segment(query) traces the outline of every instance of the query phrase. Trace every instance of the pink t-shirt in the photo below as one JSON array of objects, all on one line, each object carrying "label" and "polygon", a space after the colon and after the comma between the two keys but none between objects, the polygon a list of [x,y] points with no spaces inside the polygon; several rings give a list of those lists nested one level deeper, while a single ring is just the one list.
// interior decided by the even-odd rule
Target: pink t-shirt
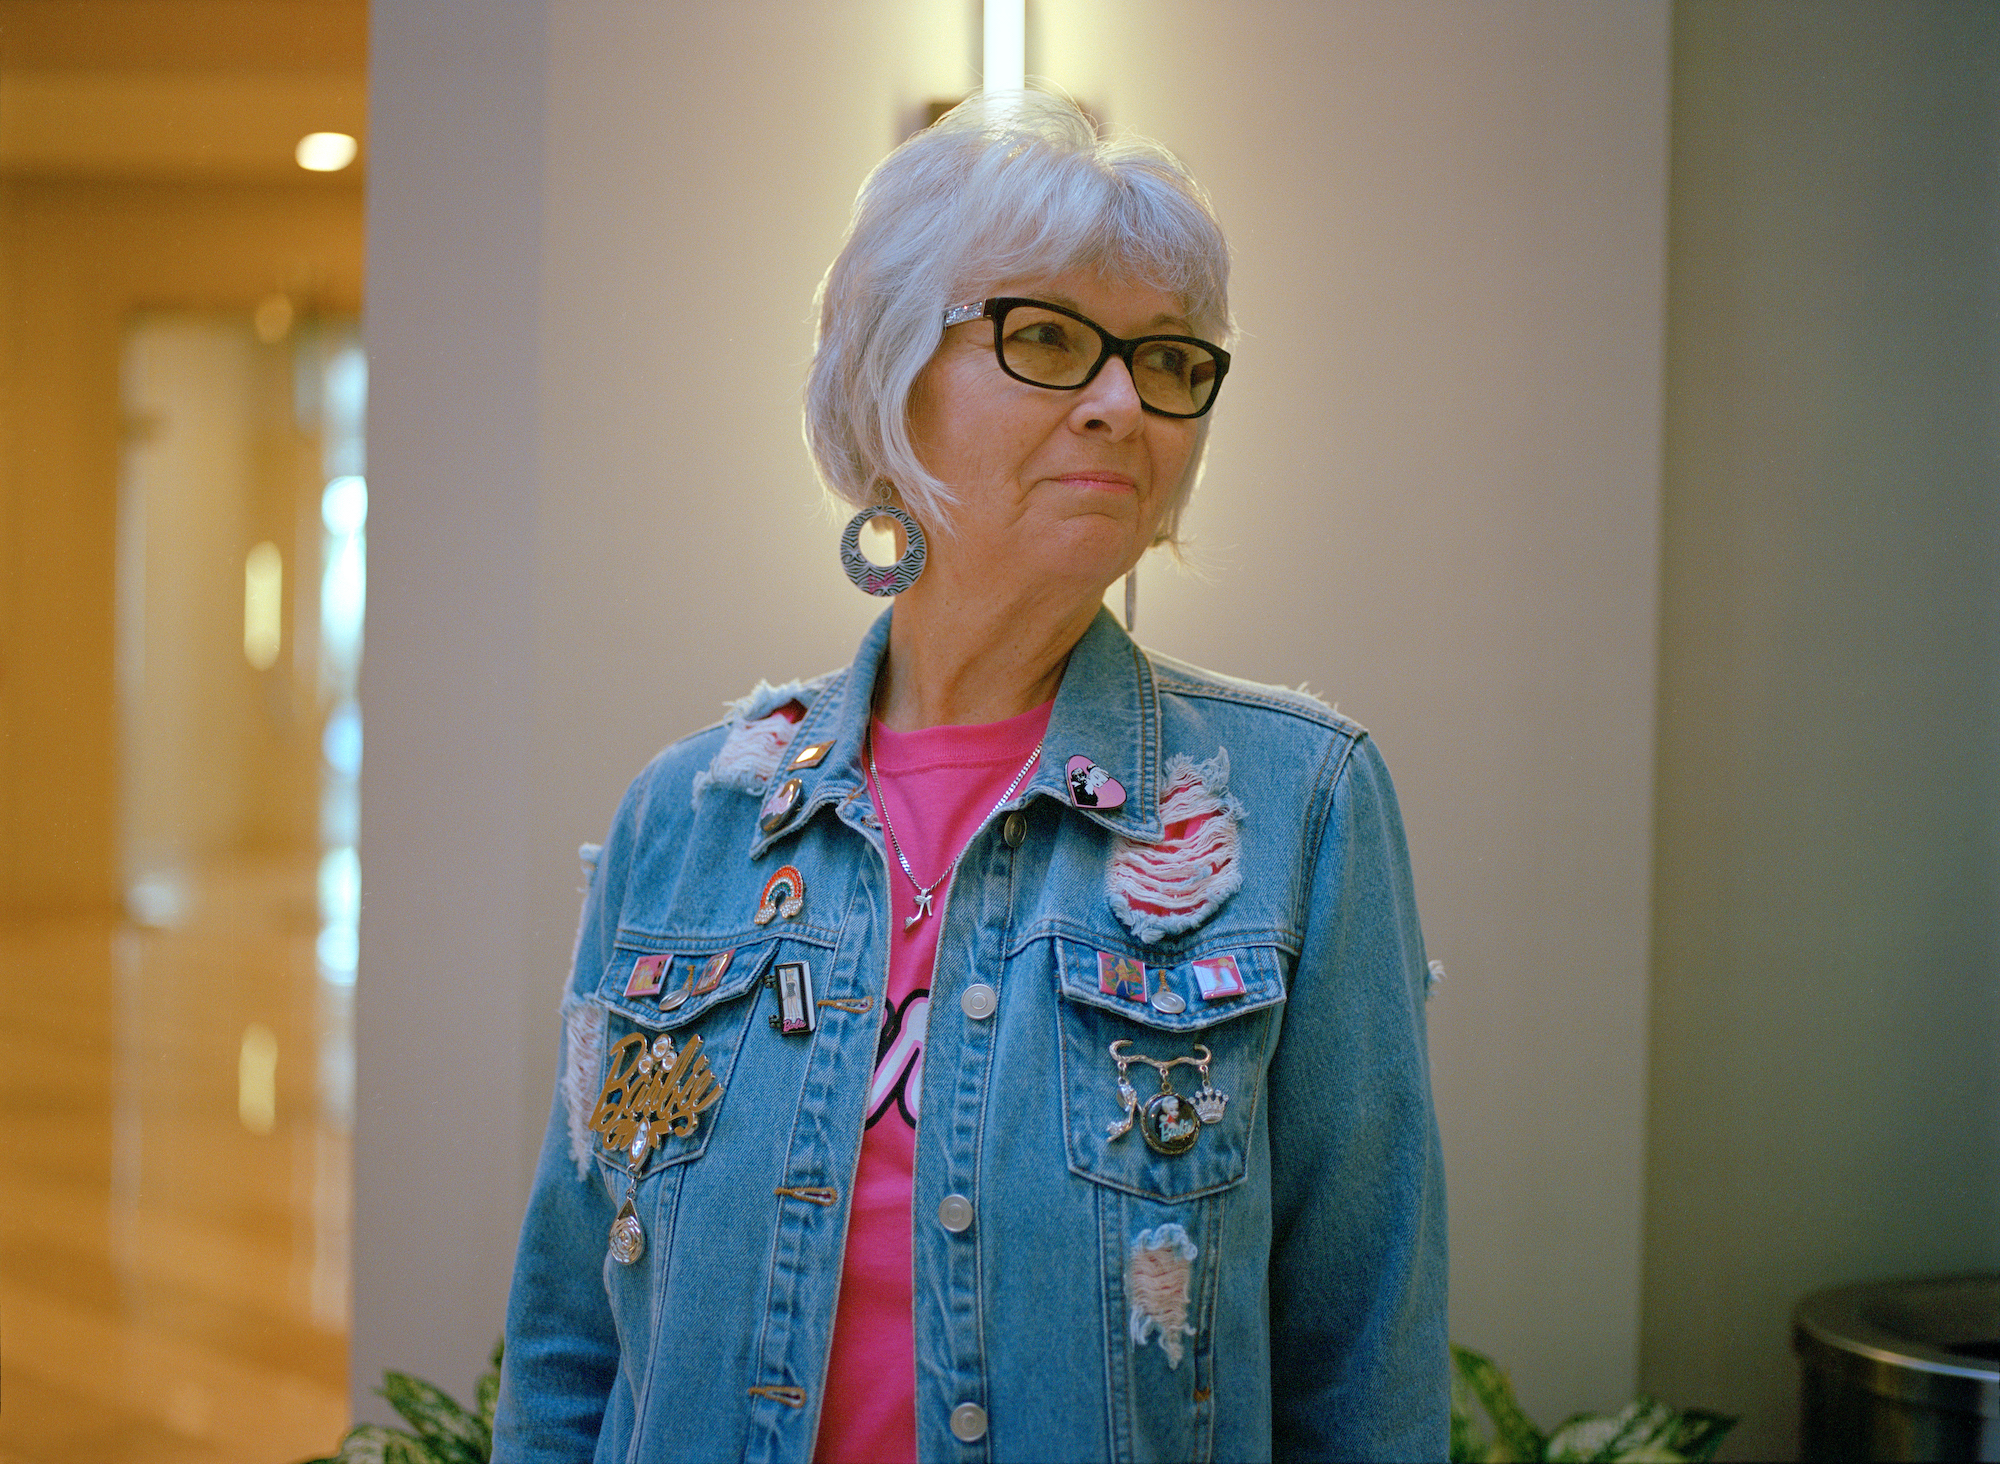
[{"label": "pink t-shirt", "polygon": [[[818,1464],[887,1464],[916,1460],[911,1235],[912,1176],[930,988],[949,880],[937,885],[930,916],[905,929],[917,906],[914,889],[888,848],[892,896],[888,993],[854,1190],[825,1398],[816,1449]],[[871,729],[881,797],[903,853],[920,883],[938,879],[975,834],[1046,733],[1053,702],[1003,722],[896,732],[875,721]]]}]

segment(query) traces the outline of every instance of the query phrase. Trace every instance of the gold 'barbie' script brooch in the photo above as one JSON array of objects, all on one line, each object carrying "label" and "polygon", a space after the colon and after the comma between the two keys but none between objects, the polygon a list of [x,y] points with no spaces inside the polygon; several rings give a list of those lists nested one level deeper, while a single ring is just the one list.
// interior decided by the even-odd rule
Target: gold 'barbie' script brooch
[{"label": "gold 'barbie' script brooch", "polygon": [[606,1147],[637,1173],[667,1133],[684,1138],[694,1133],[700,1114],[720,1100],[722,1092],[702,1051],[701,1037],[692,1037],[677,1054],[672,1039],[664,1034],[650,1040],[642,1033],[632,1033],[618,1042],[611,1052],[607,1076],[589,1126],[601,1135]]}]

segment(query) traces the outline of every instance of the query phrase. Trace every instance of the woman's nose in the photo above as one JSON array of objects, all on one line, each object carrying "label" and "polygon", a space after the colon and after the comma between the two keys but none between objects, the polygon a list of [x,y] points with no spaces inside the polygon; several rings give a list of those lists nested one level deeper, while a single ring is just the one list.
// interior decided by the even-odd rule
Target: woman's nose
[{"label": "woman's nose", "polygon": [[1083,388],[1072,414],[1072,425],[1078,430],[1087,430],[1100,425],[1108,429],[1115,438],[1128,435],[1143,422],[1144,408],[1125,362],[1113,355],[1103,365],[1095,377]]}]

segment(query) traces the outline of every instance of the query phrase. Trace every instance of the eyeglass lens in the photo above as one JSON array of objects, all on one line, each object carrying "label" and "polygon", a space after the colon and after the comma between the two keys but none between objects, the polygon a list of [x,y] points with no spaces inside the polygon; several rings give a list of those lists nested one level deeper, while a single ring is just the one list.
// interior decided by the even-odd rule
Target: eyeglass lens
[{"label": "eyeglass lens", "polygon": [[[999,325],[999,347],[1003,364],[1011,374],[1034,385],[1074,388],[1082,383],[1105,354],[1105,340],[1096,327],[1062,313],[1032,305],[1010,306]],[[1130,359],[1131,376],[1140,401],[1156,410],[1179,415],[1201,413],[1213,393],[1219,375],[1215,353],[1185,339],[1153,337],[1136,341]]]}]

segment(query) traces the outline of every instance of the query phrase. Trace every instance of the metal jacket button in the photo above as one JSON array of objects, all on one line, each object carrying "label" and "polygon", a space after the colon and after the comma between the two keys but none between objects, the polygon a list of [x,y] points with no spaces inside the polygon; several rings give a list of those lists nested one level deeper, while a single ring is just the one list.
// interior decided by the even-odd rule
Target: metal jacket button
[{"label": "metal jacket button", "polygon": [[973,1020],[983,1020],[989,1018],[997,1008],[997,994],[989,984],[975,983],[966,988],[961,997],[961,1007],[965,1014]]},{"label": "metal jacket button", "polygon": [[973,1214],[971,1202],[963,1195],[949,1194],[940,1202],[937,1213],[940,1226],[955,1234],[965,1232],[972,1224]]},{"label": "metal jacket button", "polygon": [[972,1443],[983,1437],[987,1429],[987,1413],[979,1404],[965,1402],[954,1408],[950,1417],[950,1426],[954,1436],[963,1442]]},{"label": "metal jacket button", "polygon": [[1019,848],[1024,841],[1026,833],[1026,820],[1019,811],[1009,812],[1003,824],[1003,839],[1010,848]]}]

